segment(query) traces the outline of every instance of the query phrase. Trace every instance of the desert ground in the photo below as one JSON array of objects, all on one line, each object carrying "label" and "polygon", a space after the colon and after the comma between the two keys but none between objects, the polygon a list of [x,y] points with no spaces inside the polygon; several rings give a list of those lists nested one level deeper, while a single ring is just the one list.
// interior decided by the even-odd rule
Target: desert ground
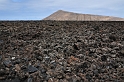
[{"label": "desert ground", "polygon": [[102,22],[96,21],[91,21],[93,22],[87,21],[0,21],[0,82],[124,82],[124,22],[100,21]]}]

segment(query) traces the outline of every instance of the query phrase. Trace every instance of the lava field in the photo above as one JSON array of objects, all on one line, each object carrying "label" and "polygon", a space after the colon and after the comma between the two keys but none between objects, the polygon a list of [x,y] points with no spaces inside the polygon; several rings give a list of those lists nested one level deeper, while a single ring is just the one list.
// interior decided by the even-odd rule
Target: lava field
[{"label": "lava field", "polygon": [[124,22],[104,21],[103,22],[97,21],[0,21],[0,82],[124,82]]}]

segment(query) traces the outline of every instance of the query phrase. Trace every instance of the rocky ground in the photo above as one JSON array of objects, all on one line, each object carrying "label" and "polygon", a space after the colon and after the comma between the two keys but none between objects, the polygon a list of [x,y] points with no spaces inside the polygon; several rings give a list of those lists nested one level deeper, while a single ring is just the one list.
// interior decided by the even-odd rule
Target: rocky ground
[{"label": "rocky ground", "polygon": [[124,22],[95,22],[65,21],[0,21],[0,82],[124,82]]}]

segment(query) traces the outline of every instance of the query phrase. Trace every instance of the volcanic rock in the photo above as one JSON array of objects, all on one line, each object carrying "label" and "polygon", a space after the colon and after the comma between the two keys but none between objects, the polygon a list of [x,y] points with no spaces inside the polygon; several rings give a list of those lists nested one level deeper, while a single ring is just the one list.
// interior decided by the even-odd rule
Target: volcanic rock
[{"label": "volcanic rock", "polygon": [[29,73],[33,73],[37,71],[38,69],[35,67],[31,65],[29,65],[28,68]]},{"label": "volcanic rock", "polygon": [[0,27],[0,82],[123,82],[124,78],[124,57],[123,59],[124,53],[124,43],[123,45],[124,39],[123,31],[124,29],[124,22],[100,21],[44,21],[0,21],[0,25],[6,25]]}]

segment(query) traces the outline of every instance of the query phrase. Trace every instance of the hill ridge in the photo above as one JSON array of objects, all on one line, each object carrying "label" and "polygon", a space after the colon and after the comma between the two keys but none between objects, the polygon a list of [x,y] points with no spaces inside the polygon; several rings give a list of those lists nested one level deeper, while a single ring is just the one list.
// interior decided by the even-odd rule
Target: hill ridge
[{"label": "hill ridge", "polygon": [[62,10],[59,10],[55,12],[49,16],[43,19],[44,20],[58,20],[62,21],[66,20],[75,21],[124,21],[124,18],[109,16],[98,15],[90,14],[84,14],[71,12]]}]

